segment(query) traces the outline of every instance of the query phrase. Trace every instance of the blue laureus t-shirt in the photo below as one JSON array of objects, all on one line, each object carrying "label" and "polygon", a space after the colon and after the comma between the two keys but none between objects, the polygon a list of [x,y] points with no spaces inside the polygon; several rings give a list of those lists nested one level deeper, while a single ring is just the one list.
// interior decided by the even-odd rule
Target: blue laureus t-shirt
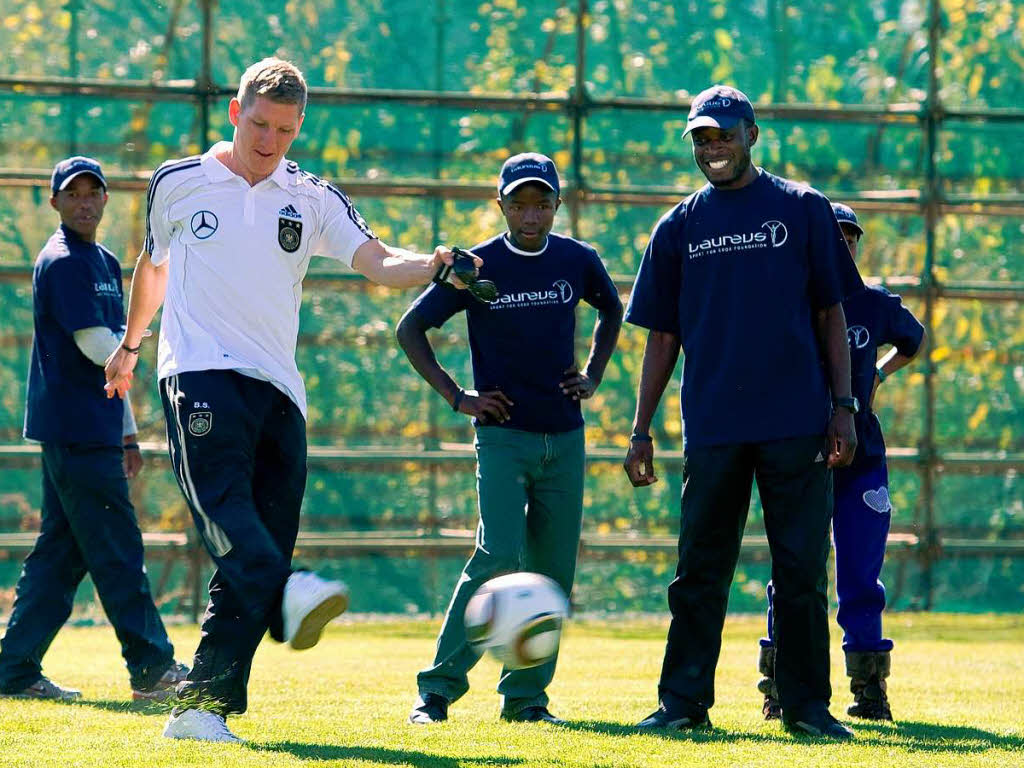
[{"label": "blue laureus t-shirt", "polygon": [[439,327],[460,310],[466,313],[475,387],[479,391],[501,389],[513,402],[509,420],[500,426],[535,432],[564,432],[583,426],[580,402],[564,395],[559,386],[564,371],[575,363],[575,308],[582,299],[600,311],[610,311],[620,304],[618,293],[596,251],[589,245],[565,236],[549,234],[545,248],[537,253],[524,252],[512,246],[505,235],[492,238],[471,249],[484,260],[479,276],[495,282],[501,294],[494,303],[482,304],[466,292],[447,285],[432,284],[413,304],[416,313],[432,327]]},{"label": "blue laureus t-shirt", "polygon": [[684,354],[682,401],[685,445],[696,447],[823,434],[830,414],[829,386],[815,329],[815,312],[838,303],[863,286],[828,200],[815,190],[760,170],[757,180],[739,190],[720,190],[708,184],[667,213],[655,227],[640,266],[625,319],[638,326],[679,335]]},{"label": "blue laureus t-shirt", "polygon": [[73,332],[89,327],[104,326],[119,334],[124,324],[121,269],[113,254],[101,245],[85,241],[71,230],[61,226],[50,238],[38,256],[33,273],[34,335],[27,389],[24,437],[45,442],[122,444],[123,404],[120,398],[106,398],[104,370],[84,356],[73,339]]},{"label": "blue laureus t-shirt", "polygon": [[850,349],[853,393],[861,403],[861,410],[855,417],[858,440],[858,446],[855,458],[885,456],[885,448],[883,436],[877,416],[867,407],[874,382],[879,346],[894,345],[901,354],[911,357],[917,350],[923,337],[924,328],[914,315],[904,306],[900,297],[879,286],[869,286],[847,298],[843,303],[847,324],[847,332]]}]

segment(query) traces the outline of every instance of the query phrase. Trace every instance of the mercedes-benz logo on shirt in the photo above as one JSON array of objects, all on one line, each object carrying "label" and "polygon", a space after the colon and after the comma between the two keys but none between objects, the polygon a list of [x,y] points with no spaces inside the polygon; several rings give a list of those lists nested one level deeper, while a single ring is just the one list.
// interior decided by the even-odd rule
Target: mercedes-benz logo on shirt
[{"label": "mercedes-benz logo on shirt", "polygon": [[191,220],[191,229],[193,233],[198,239],[203,240],[207,239],[215,233],[218,227],[218,218],[213,212],[206,210],[202,210],[195,213]]}]

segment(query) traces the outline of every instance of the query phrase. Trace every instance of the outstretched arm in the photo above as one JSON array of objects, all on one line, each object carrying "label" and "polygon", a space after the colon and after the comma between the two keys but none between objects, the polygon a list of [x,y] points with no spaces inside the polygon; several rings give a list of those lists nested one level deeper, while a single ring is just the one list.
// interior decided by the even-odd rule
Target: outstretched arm
[{"label": "outstretched arm", "polygon": [[137,350],[147,332],[148,327],[164,299],[167,285],[169,267],[166,262],[159,266],[153,264],[149,253],[144,252],[140,257],[134,271],[125,333],[120,344],[106,362],[105,371],[107,382],[105,387],[108,397],[124,396],[130,388],[134,369],[138,360],[138,352],[129,352],[128,348]]},{"label": "outstretched arm", "polygon": [[[355,252],[352,263],[354,269],[372,281],[381,285],[401,289],[424,285],[430,282],[441,265],[453,263],[453,255],[451,250],[443,246],[438,246],[432,255],[421,254],[387,245],[376,239],[370,239],[363,243]],[[463,287],[461,283],[452,278],[457,287]],[[477,259],[477,268],[483,263]]]}]

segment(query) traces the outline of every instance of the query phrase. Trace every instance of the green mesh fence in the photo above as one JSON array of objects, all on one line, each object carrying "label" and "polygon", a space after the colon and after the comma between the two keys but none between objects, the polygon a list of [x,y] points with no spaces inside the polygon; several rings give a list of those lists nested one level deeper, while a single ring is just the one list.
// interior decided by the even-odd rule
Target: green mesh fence
[{"label": "green mesh fence", "polygon": [[[873,0],[861,3],[796,0],[482,2],[455,0],[346,2],[0,0],[0,198],[0,445],[12,448],[0,460],[0,532],[31,531],[38,522],[39,480],[34,458],[18,453],[31,331],[30,264],[58,220],[48,204],[48,171],[59,158],[78,152],[101,159],[113,185],[100,237],[130,267],[143,239],[145,179],[165,159],[203,151],[213,139],[230,138],[226,101],[246,65],[268,54],[293,59],[315,89],[292,159],[345,187],[376,232],[389,243],[426,250],[438,242],[470,245],[502,229],[492,190],[499,163],[511,152],[532,148],[554,156],[568,187],[555,227],[592,242],[626,292],[651,228],[662,212],[702,182],[681,134],[690,96],[716,80],[735,84],[757,101],[762,131],[755,158],[772,172],[808,181],[835,198],[855,201],[866,227],[860,270],[904,289],[912,310],[931,319],[932,358],[887,382],[877,405],[889,445],[900,449],[890,465],[895,530],[911,543],[893,547],[884,575],[894,607],[1020,611],[1024,604],[1024,507],[1019,476],[1023,452],[1024,324],[1019,309],[1024,258],[1022,11],[1013,0]],[[442,451],[471,441],[471,430],[415,374],[393,342],[393,325],[414,296],[345,279],[334,262],[315,262],[304,296],[298,358],[309,392],[309,444],[321,448]],[[304,511],[305,531],[439,532],[472,529],[475,513],[472,462],[432,463],[413,456],[363,462],[313,461]],[[667,465],[656,488],[634,493],[618,467],[628,434],[645,335],[627,327],[599,393],[586,407],[589,445],[598,453],[588,469],[586,535],[672,536],[678,529],[679,466]],[[463,552],[332,553],[311,548],[300,556],[353,582],[354,610],[418,611],[443,609]],[[639,547],[614,551],[584,550],[576,598],[586,609],[661,610],[675,561],[671,550]],[[186,509],[163,460],[156,456],[134,490],[144,531],[189,531]],[[175,554],[150,565],[167,611],[190,612],[197,572]],[[769,565],[753,555],[741,563],[731,600],[732,609],[760,610]],[[457,320],[434,336],[442,362],[464,383],[470,376],[464,324]],[[162,441],[163,422],[155,386],[138,386],[136,405],[143,440]],[[680,447],[678,395],[668,394],[655,428],[661,452]],[[0,601],[9,599],[24,551],[10,550],[0,558]],[[580,355],[585,353],[594,314],[580,311]],[[142,357],[140,380],[153,382],[153,346]],[[749,532],[761,530],[755,497]]]}]

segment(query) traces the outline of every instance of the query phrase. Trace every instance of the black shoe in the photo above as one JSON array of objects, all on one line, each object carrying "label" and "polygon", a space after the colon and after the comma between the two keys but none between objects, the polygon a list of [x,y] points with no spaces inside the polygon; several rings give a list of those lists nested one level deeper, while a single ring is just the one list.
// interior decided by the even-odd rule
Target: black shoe
[{"label": "black shoe", "polygon": [[448,717],[449,700],[440,694],[432,693],[426,693],[419,696],[408,718],[408,722],[412,724],[432,724],[446,721]]},{"label": "black shoe", "polygon": [[809,707],[795,717],[789,717],[787,712],[783,717],[783,722],[785,727],[792,732],[830,739],[845,740],[853,738],[853,731],[833,717],[824,705]]},{"label": "black shoe", "polygon": [[889,703],[885,694],[883,692],[880,698],[873,698],[861,697],[853,704],[848,707],[847,714],[857,718],[880,721],[892,721],[893,719]]},{"label": "black shoe", "polygon": [[564,725],[565,721],[552,715],[546,706],[538,705],[534,705],[525,707],[517,712],[511,713],[501,712],[501,719],[511,722],[545,722],[557,725]]},{"label": "black shoe", "polygon": [[671,712],[662,705],[657,710],[637,724],[637,728],[643,730],[654,730],[658,729],[682,731],[687,730],[710,729],[711,724],[706,711],[699,713]]},{"label": "black shoe", "polygon": [[765,721],[780,720],[782,717],[782,709],[780,701],[769,694],[765,694],[762,711]]}]

